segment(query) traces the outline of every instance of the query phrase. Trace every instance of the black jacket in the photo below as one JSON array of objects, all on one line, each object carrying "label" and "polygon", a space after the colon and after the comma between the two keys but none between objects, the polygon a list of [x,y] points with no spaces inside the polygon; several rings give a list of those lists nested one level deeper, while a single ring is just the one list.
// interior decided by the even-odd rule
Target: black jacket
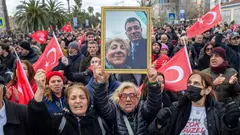
[{"label": "black jacket", "polygon": [[147,41],[146,39],[142,39],[138,42],[140,43],[135,47],[134,60],[132,60],[132,51],[131,53],[132,48],[131,48],[132,46],[130,41],[129,45],[130,49],[129,50],[130,55],[127,57],[126,64],[132,68],[135,69],[146,69],[147,67]]},{"label": "black jacket", "polygon": [[207,68],[209,68],[210,62],[210,56],[209,56],[206,54],[205,53],[203,57],[199,59],[198,64],[198,70],[203,70]]},{"label": "black jacket", "polygon": [[134,76],[134,74],[120,74],[116,76],[117,80],[121,82],[122,82],[126,81],[131,82],[138,86],[140,86],[143,82],[146,76],[145,74],[142,74],[141,81],[140,79],[140,84],[138,84]]},{"label": "black jacket", "polygon": [[2,60],[3,64],[5,64],[9,70],[13,71],[13,69],[15,62],[16,57],[10,52],[9,53],[6,57],[3,57],[3,62]]},{"label": "black jacket", "polygon": [[69,66],[69,71],[73,73],[78,72],[79,72],[80,64],[83,58],[83,57],[80,51],[79,51],[77,55],[71,56],[66,57],[68,58],[70,67]]},{"label": "black jacket", "polygon": [[[149,135],[179,135],[184,128],[187,123],[190,116],[191,111],[191,107],[192,105],[190,100],[185,96],[184,97],[180,99],[179,103],[175,106],[170,107],[170,109],[172,113],[172,115],[169,121],[159,129],[157,129],[157,120],[156,120],[149,126],[148,131],[147,129]],[[223,118],[224,114],[222,110],[224,104],[218,103],[210,96],[208,96],[206,100],[205,106],[206,108],[207,125],[208,133],[210,135],[237,135],[239,128],[237,127],[231,129],[227,126],[223,120]]]},{"label": "black jacket", "polygon": [[[89,108],[85,116],[81,117],[78,117],[72,113],[68,111],[67,111],[53,115],[48,112],[46,105],[42,102],[37,103],[34,99],[29,102],[28,106],[28,110],[29,114],[28,113],[29,120],[29,124],[30,124],[33,131],[36,135],[58,135],[58,129],[61,122],[63,115],[66,119],[66,123],[60,135],[102,135],[102,132],[99,124],[97,119],[98,117],[93,108]],[[106,132],[106,135],[110,135],[112,133],[106,128],[106,124],[103,124],[104,127]]]},{"label": "black jacket", "polygon": [[160,93],[159,88],[160,90],[160,85],[155,86],[155,87],[151,86],[148,86],[148,92],[149,90],[147,101],[144,101],[146,102],[140,100],[138,104],[133,112],[129,113],[124,112],[120,107],[119,105],[112,101],[107,98],[108,92],[106,83],[99,84],[99,83],[94,82],[95,91],[94,94],[94,106],[99,114],[108,124],[109,125],[111,125],[114,130],[114,135],[128,135],[128,133],[127,128],[123,119],[123,115],[125,115],[128,119],[132,129],[135,135],[143,135],[148,126],[148,124],[152,122],[158,111],[161,107],[162,94]]},{"label": "black jacket", "polygon": [[33,49],[31,49],[28,55],[24,56],[20,56],[20,59],[23,60],[27,60],[31,63],[33,64],[37,61],[39,57],[36,52],[33,51]]},{"label": "black jacket", "polygon": [[7,100],[4,100],[6,112],[7,121],[6,126],[5,124],[3,128],[4,132],[4,135],[30,135],[30,128],[28,127],[27,118],[27,107],[23,105],[21,105],[11,102]]}]

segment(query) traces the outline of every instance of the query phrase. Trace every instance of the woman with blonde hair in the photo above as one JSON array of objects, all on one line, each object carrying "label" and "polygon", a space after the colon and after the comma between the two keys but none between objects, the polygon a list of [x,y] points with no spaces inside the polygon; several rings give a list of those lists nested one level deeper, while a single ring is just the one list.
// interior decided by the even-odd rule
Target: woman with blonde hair
[{"label": "woman with blonde hair", "polygon": [[94,96],[94,106],[96,110],[99,114],[107,123],[107,124],[113,126],[110,128],[114,129],[114,134],[119,135],[127,135],[125,134],[134,135],[143,135],[148,126],[148,124],[152,122],[157,113],[161,106],[162,95],[160,90],[160,84],[156,81],[157,73],[156,69],[152,66],[148,69],[148,85],[147,87],[149,92],[147,96],[147,100],[144,102],[140,100],[140,94],[137,87],[132,83],[128,82],[124,82],[120,84],[119,88],[114,92],[110,100],[107,97],[108,93],[108,89],[107,85],[108,83],[105,76],[106,76],[101,67],[102,66],[98,66],[94,71],[94,85],[95,89]]}]

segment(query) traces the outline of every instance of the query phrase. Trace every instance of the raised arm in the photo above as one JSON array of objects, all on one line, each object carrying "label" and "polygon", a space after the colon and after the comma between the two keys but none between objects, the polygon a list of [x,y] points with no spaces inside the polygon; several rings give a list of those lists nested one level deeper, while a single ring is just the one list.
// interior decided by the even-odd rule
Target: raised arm
[{"label": "raised arm", "polygon": [[115,104],[108,99],[108,84],[107,80],[108,80],[106,76],[108,76],[105,74],[100,66],[96,67],[98,68],[94,68],[94,102],[94,106],[97,111],[101,117],[105,119],[106,120],[110,121],[114,121],[115,120],[115,116],[116,108]]}]

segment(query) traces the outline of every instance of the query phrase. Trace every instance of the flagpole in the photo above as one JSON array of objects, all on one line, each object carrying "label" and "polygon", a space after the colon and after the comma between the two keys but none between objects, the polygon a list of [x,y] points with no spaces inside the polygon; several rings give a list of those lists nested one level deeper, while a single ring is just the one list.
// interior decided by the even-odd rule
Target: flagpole
[{"label": "flagpole", "polygon": [[[16,48],[12,48],[14,49],[15,56],[16,54],[16,59],[19,61],[20,67],[23,72],[24,77],[26,78],[27,82],[30,87],[29,86],[31,94],[34,96],[34,94],[31,86],[27,76],[26,77],[26,73],[24,72],[22,64],[18,55],[15,49]],[[17,69],[17,64],[16,67]]]},{"label": "flagpole", "polygon": [[[192,69],[190,63],[189,57],[187,49],[187,45],[186,44],[185,39],[183,39],[184,44],[184,48],[185,52],[187,55],[187,59],[189,68],[192,74]],[[187,37],[187,36],[186,35],[186,37]]]},{"label": "flagpole", "polygon": [[56,41],[60,51],[61,51],[62,57],[63,55],[63,53],[59,43],[56,37],[54,31],[53,33],[53,37],[54,35],[53,39],[54,37]]}]

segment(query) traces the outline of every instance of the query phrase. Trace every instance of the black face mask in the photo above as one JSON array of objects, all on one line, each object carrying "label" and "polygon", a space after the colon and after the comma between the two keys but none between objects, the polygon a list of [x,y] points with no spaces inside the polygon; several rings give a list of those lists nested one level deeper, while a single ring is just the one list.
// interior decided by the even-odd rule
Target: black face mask
[{"label": "black face mask", "polygon": [[186,94],[187,96],[189,100],[190,100],[194,102],[196,102],[200,100],[200,99],[204,96],[200,95],[200,93],[202,89],[202,88],[197,87],[190,85],[187,87]]}]

